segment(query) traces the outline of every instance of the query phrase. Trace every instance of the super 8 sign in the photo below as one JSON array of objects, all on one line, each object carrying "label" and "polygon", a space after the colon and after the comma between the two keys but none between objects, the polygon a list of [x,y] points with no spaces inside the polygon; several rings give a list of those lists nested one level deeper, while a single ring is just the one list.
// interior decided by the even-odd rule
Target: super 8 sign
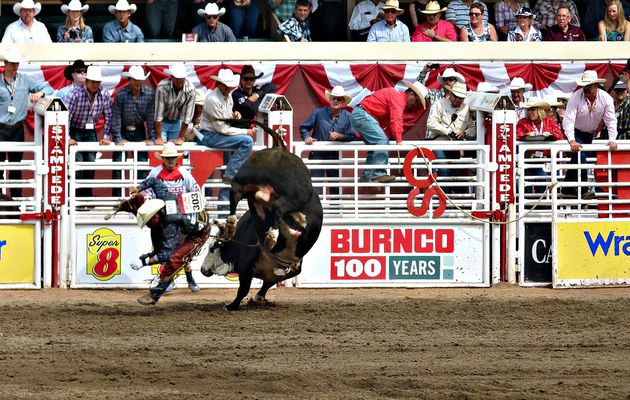
[{"label": "super 8 sign", "polygon": [[66,170],[65,154],[66,142],[66,126],[62,125],[49,125],[47,134],[48,140],[47,154],[48,166],[48,183],[47,187],[48,195],[48,205],[60,206],[65,204]]}]

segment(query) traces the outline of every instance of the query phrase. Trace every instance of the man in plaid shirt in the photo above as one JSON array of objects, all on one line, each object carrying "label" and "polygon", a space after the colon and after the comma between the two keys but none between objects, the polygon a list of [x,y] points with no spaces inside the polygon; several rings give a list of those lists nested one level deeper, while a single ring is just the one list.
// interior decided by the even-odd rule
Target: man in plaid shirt
[{"label": "man in plaid shirt", "polygon": [[307,0],[297,0],[295,4],[295,12],[293,16],[281,24],[278,29],[278,34],[283,35],[287,35],[292,42],[306,42],[311,41],[310,24],[309,17],[311,10],[311,3]]},{"label": "man in plaid shirt", "polygon": [[[70,129],[70,138],[69,145],[75,145],[79,142],[98,142],[96,127],[102,115],[104,119],[103,134],[100,144],[106,145],[110,143],[110,129],[112,117],[112,104],[109,92],[101,86],[102,78],[100,66],[88,66],[85,85],[72,90],[68,96],[67,105],[69,113]],[[77,152],[75,160],[79,162],[93,162],[96,158],[96,152]],[[94,179],[95,170],[78,170],[76,174],[76,179]],[[76,197],[92,197],[92,188],[79,188],[76,192]]]},{"label": "man in plaid shirt", "polygon": [[535,16],[536,26],[539,30],[550,27],[556,24],[556,14],[560,5],[566,6],[569,8],[571,16],[571,24],[580,27],[580,21],[577,6],[573,0],[538,0],[533,8],[533,13]]}]

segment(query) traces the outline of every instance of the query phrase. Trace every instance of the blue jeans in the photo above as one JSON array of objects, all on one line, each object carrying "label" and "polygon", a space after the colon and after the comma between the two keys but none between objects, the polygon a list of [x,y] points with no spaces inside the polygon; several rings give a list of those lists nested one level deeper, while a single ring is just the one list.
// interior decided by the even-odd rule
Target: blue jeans
[{"label": "blue jeans", "polygon": [[[353,128],[360,133],[361,137],[366,144],[370,145],[384,145],[389,144],[389,140],[376,120],[371,116],[362,108],[357,105],[351,113],[350,121]],[[369,151],[366,158],[366,164],[388,165],[388,151]],[[371,180],[381,176],[386,175],[385,169],[371,169],[363,171],[362,179]]]},{"label": "blue jeans", "polygon": [[[98,142],[96,130],[90,129],[84,129],[74,128],[70,127],[70,137],[78,142]],[[96,159],[96,152],[76,152],[75,161],[80,162],[94,162]],[[78,170],[75,175],[76,179],[94,179],[95,175],[95,170]],[[92,188],[80,188],[76,190],[76,197],[92,197],[93,193]]]},{"label": "blue jeans", "polygon": [[[232,154],[227,164],[223,177],[232,179],[251,154],[254,142],[252,138],[246,134],[228,135],[223,135],[212,131],[202,130],[203,139],[197,142],[198,144],[217,149],[235,149],[234,154]],[[229,197],[229,188],[224,188],[219,191],[218,201],[227,200]]]},{"label": "blue jeans", "polygon": [[165,142],[167,141],[174,140],[178,138],[181,130],[182,120],[168,120],[164,119],[162,122],[162,138]]},{"label": "blue jeans", "polygon": [[226,15],[228,20],[227,23],[232,30],[236,38],[240,38],[244,36],[253,37],[255,34],[258,21],[260,4],[258,0],[252,0],[249,6],[245,7],[236,7],[233,0],[228,0],[226,5],[227,9]]},{"label": "blue jeans", "polygon": [[157,38],[161,37],[169,40],[173,35],[177,18],[178,6],[178,0],[156,0],[151,4],[146,4],[145,8],[146,26],[146,33],[149,38]]},{"label": "blue jeans", "polygon": [[[586,151],[580,151],[578,152],[571,152],[570,160],[569,164],[578,164],[578,157],[579,155],[581,165],[585,165],[587,157],[592,157],[595,153]],[[575,140],[580,144],[592,144],[593,140],[593,134],[588,132],[583,132],[576,129],[575,132]],[[577,177],[578,170],[572,169],[567,171],[565,178],[565,182],[577,182],[578,175]],[[582,184],[588,182],[588,169],[585,168],[580,170],[580,176]],[[585,192],[588,188],[584,187],[580,192]]]}]

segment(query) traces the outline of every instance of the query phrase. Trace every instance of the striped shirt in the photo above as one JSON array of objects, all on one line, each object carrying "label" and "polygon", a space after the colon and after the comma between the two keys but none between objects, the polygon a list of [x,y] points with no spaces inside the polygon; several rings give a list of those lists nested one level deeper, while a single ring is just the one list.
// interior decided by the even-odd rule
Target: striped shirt
[{"label": "striped shirt", "polygon": [[[514,30],[517,26],[515,12],[512,8],[509,1],[499,1],[495,6],[495,16],[496,26],[498,29],[506,27],[508,31]],[[517,3],[517,6],[521,7],[522,6],[529,7],[529,2],[525,1],[527,2],[521,3]]]},{"label": "striped shirt", "polygon": [[109,140],[112,115],[112,102],[109,92],[101,86],[98,90],[93,99],[91,97],[84,86],[73,89],[67,97],[67,105],[69,113],[70,124],[70,128],[81,129],[88,129],[85,124],[93,124],[95,127],[102,115],[104,119],[103,138]]},{"label": "striped shirt", "polygon": [[[470,22],[469,12],[470,10],[470,6],[473,2],[472,0],[469,5],[460,0],[454,0],[449,3],[444,19],[447,21],[453,21],[456,25],[458,31],[463,27]],[[487,24],[488,22],[488,8],[486,4],[481,1],[478,2],[484,5],[483,21]]]},{"label": "striped shirt", "polygon": [[114,99],[111,133],[116,144],[122,140],[121,134],[124,127],[131,126],[143,126],[146,121],[148,133],[148,137],[151,141],[156,139],[154,126],[155,96],[153,90],[146,86],[142,86],[140,94],[136,97],[133,96],[131,88],[128,86],[118,92]]},{"label": "striped shirt", "polygon": [[618,123],[617,127],[618,133],[618,139],[623,140],[630,140],[630,96],[626,96],[626,97],[620,105],[617,111],[618,119]]},{"label": "striped shirt", "polygon": [[562,0],[556,3],[552,0],[538,0],[533,8],[532,12],[535,16],[536,25],[540,28],[543,27],[550,27],[556,24],[556,15],[557,9],[560,4],[568,4],[571,15],[571,24],[580,27],[580,21],[577,7],[573,0]]},{"label": "striped shirt", "polygon": [[381,20],[373,25],[370,30],[368,35],[367,42],[410,42],[410,36],[408,27],[402,22],[397,20],[395,26],[390,28],[385,20]]},{"label": "striped shirt", "polygon": [[[21,73],[17,73],[11,84],[6,82],[4,74],[0,74],[0,124],[13,125],[24,120],[27,114],[29,103],[29,93],[33,93],[42,92],[46,95],[52,95],[53,89],[45,82],[38,83],[33,78]],[[8,107],[12,105],[16,108],[14,113],[8,113]]]},{"label": "striped shirt", "polygon": [[155,93],[155,121],[159,122],[165,119],[173,121],[181,119],[182,123],[190,124],[193,116],[196,93],[193,84],[187,79],[185,79],[184,87],[176,93],[173,87],[171,79],[168,78],[163,80],[159,83]]}]

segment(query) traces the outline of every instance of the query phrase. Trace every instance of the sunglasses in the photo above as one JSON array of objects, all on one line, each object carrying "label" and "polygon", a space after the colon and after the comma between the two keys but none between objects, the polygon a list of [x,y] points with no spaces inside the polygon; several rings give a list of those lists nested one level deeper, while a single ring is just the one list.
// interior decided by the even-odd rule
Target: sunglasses
[{"label": "sunglasses", "polygon": [[453,81],[457,81],[457,78],[451,77],[445,77],[447,78],[443,78],[443,80],[449,82]]},{"label": "sunglasses", "polygon": [[76,69],[72,72],[76,73],[83,74],[87,73],[87,69]]},{"label": "sunglasses", "polygon": [[397,14],[398,12],[397,10],[391,9],[390,9],[383,10],[383,13],[388,14]]},{"label": "sunglasses", "polygon": [[253,82],[257,79],[254,77],[243,77],[241,78],[245,81],[252,82]]},{"label": "sunglasses", "polygon": [[482,15],[482,13],[469,13],[469,16],[472,17],[477,17]]},{"label": "sunglasses", "polygon": [[211,20],[220,18],[217,16],[219,15],[206,15],[206,19]]},{"label": "sunglasses", "polygon": [[332,97],[333,102],[334,101],[343,102],[345,101],[345,98],[343,97]]}]

